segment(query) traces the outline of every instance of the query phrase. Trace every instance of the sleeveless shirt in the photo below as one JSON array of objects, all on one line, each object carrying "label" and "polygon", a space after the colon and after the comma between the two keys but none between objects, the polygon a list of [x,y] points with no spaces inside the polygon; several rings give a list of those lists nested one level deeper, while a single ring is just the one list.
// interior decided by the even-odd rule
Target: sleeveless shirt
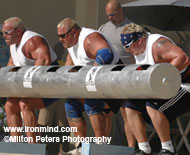
[{"label": "sleeveless shirt", "polygon": [[158,34],[149,34],[147,35],[146,46],[145,51],[141,54],[133,57],[135,57],[136,64],[148,64],[152,65],[156,63],[155,62],[152,54],[152,47],[155,42],[160,38],[163,37],[168,39],[173,43],[175,44],[171,39],[165,36]]},{"label": "sleeveless shirt", "polygon": [[[68,47],[68,51],[71,57],[74,64],[75,65],[93,65],[95,63],[95,59],[92,59],[88,57],[84,48],[84,41],[86,37],[92,33],[97,32],[99,33],[105,38],[100,32],[89,28],[82,28],[80,32],[80,33],[77,44],[69,48]],[[114,58],[112,62],[112,64],[114,64],[118,62],[119,61],[119,57],[118,55],[113,48],[108,40],[106,40],[108,43],[110,47],[113,52],[114,56]]]},{"label": "sleeveless shirt", "polygon": [[51,58],[51,62],[54,62],[57,58],[57,56],[53,50],[49,45],[47,41],[44,37],[39,34],[38,33],[27,30],[28,31],[25,31],[19,44],[17,48],[15,44],[10,45],[10,50],[13,62],[15,66],[31,66],[29,65],[33,66],[35,64],[35,60],[30,59],[26,57],[23,53],[22,48],[28,40],[35,36],[39,36],[46,40],[47,43],[49,47]]}]

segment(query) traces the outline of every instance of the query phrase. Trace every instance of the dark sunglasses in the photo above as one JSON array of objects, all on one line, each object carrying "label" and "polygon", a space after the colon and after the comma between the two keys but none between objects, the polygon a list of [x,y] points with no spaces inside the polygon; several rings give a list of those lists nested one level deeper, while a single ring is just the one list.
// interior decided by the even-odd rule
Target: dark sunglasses
[{"label": "dark sunglasses", "polygon": [[112,17],[115,16],[118,12],[120,10],[118,10],[113,13],[106,16],[110,17],[108,16]]},{"label": "dark sunglasses", "polygon": [[63,39],[64,38],[65,38],[67,34],[69,34],[72,30],[73,29],[70,30],[64,34],[60,34],[60,36],[58,33],[58,37]]},{"label": "dark sunglasses", "polygon": [[2,30],[2,34],[5,35],[12,35],[10,34],[18,28],[14,28],[13,30],[5,31],[3,32]]}]

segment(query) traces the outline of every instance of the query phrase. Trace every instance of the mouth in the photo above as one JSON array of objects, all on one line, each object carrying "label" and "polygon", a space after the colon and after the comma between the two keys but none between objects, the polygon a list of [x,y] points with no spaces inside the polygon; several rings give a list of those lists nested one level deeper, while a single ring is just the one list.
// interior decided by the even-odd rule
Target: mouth
[{"label": "mouth", "polygon": [[65,48],[66,48],[66,44],[62,42],[62,46]]},{"label": "mouth", "polygon": [[10,45],[8,44],[10,44],[10,39],[5,39],[6,44]]}]

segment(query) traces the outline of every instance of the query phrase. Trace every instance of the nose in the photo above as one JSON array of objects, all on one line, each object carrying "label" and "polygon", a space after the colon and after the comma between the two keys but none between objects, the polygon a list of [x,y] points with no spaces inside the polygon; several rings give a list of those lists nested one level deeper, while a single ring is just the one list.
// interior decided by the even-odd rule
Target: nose
[{"label": "nose", "polygon": [[59,41],[61,41],[62,43],[63,39],[64,38],[59,37]]},{"label": "nose", "polygon": [[1,31],[1,35],[4,37],[6,34],[2,32]]},{"label": "nose", "polygon": [[7,36],[7,34],[3,34],[3,38],[6,38]]},{"label": "nose", "polygon": [[63,38],[59,38],[59,40],[64,46],[65,43]]}]

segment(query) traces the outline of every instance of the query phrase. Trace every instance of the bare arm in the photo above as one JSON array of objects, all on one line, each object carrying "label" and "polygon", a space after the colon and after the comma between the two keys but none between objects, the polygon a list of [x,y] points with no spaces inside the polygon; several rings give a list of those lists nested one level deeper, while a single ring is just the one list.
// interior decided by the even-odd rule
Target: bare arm
[{"label": "bare arm", "polygon": [[51,59],[50,54],[49,47],[47,43],[44,38],[43,38],[39,36],[34,36],[36,37],[33,37],[29,40],[27,42],[24,46],[22,50],[23,50],[23,52],[27,58],[35,60],[35,64],[33,65],[37,66],[50,65],[51,63]]},{"label": "bare arm", "polygon": [[12,56],[10,56],[7,66],[14,66],[13,59],[12,61]]},{"label": "bare arm", "polygon": [[[110,48],[106,40],[105,39],[100,33],[95,32],[93,33],[86,37],[86,38],[84,42],[84,48],[88,57],[92,59],[95,59],[96,57],[96,55],[97,51],[103,48]],[[94,65],[96,65],[95,63]]]},{"label": "bare arm", "polygon": [[184,69],[190,62],[188,57],[182,49],[174,44],[169,40],[165,38],[160,38],[160,39],[156,41],[153,45],[152,52],[153,50],[153,56],[156,63],[160,63],[165,62],[169,63],[175,66],[180,71]]}]

